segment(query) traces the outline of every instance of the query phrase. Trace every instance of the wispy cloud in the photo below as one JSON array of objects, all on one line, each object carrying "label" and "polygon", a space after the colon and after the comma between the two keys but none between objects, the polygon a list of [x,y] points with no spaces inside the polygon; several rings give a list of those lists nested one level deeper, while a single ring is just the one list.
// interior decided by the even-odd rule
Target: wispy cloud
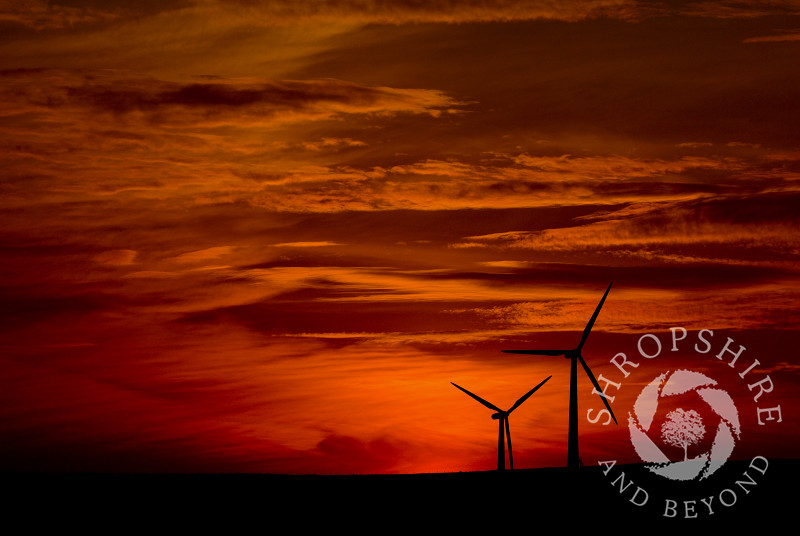
[{"label": "wispy cloud", "polygon": [[124,266],[133,264],[138,252],[133,250],[123,249],[118,250],[111,250],[95,255],[94,260],[99,263],[115,266]]},{"label": "wispy cloud", "polygon": [[746,43],[764,43],[783,42],[800,41],[800,29],[794,29],[790,30],[785,30],[779,33],[773,35],[769,35],[746,38],[743,42]]},{"label": "wispy cloud", "polygon": [[290,242],[273,244],[273,247],[281,247],[304,248],[325,247],[343,245],[338,243],[329,241],[303,241],[299,242]]},{"label": "wispy cloud", "polygon": [[679,7],[676,11],[682,14],[691,16],[726,19],[753,18],[771,15],[787,15],[800,13],[800,4],[795,0],[739,1],[717,0],[702,0],[700,1],[681,2]]},{"label": "wispy cloud", "polygon": [[217,247],[208,248],[201,250],[184,253],[177,256],[171,259],[178,263],[185,264],[200,263],[218,259],[230,254],[235,249],[230,246],[215,246]]},{"label": "wispy cloud", "polygon": [[650,2],[635,0],[615,0],[563,1],[556,4],[545,1],[518,0],[460,1],[449,0],[433,4],[419,3],[407,0],[347,0],[343,2],[327,3],[308,1],[282,1],[259,4],[244,0],[208,0],[207,5],[217,4],[267,24],[281,24],[305,22],[344,21],[389,24],[495,22],[549,20],[573,22],[599,18],[637,21],[649,17],[678,15],[713,18],[750,18],[773,14],[796,13],[800,7],[794,0],[774,0],[766,2],[712,0],[681,2],[676,5],[666,2]]},{"label": "wispy cloud", "polygon": [[320,120],[344,113],[393,113],[402,112],[436,114],[459,103],[435,90],[370,87],[333,79],[321,80],[216,79],[191,83],[179,83],[149,78],[131,78],[112,71],[74,72],[47,70],[1,72],[2,80],[1,96],[7,105],[14,105],[17,114],[24,110],[45,113],[49,110],[86,110],[92,112],[107,112],[122,120],[173,127],[194,125],[215,126],[231,124],[245,126],[263,125],[283,121]]},{"label": "wispy cloud", "polygon": [[[397,115],[425,116],[432,121],[458,103],[438,90],[373,87],[330,79],[294,81],[231,79],[182,83],[146,77],[132,77],[113,71],[9,70],[0,73],[0,99],[9,125],[0,135],[16,142],[3,150],[9,157],[6,168],[11,198],[24,202],[92,196],[128,195],[149,198],[184,197],[192,203],[240,200],[274,184],[307,180],[337,183],[345,174],[306,162],[310,151],[324,157],[342,150],[362,150],[367,144],[347,136],[304,138],[306,124],[318,122],[337,122],[346,117],[383,122]],[[59,183],[48,189],[39,183],[50,181]],[[309,206],[312,199],[299,200]]]},{"label": "wispy cloud", "polygon": [[[727,206],[743,208],[742,204],[751,201],[735,198],[723,200],[701,200],[685,202],[635,204],[623,210],[604,214],[596,221],[585,224],[533,232],[517,231],[470,237],[464,242],[455,244],[456,247],[482,247],[489,246],[561,251],[584,248],[633,247],[711,244],[737,244],[747,247],[761,246],[773,248],[797,248],[798,222],[795,216],[788,220],[770,213],[748,212],[748,218],[737,220],[736,213],[740,219],[744,212],[740,211],[727,215],[723,207]],[[789,202],[781,198],[773,198],[783,209],[793,212]],[[781,210],[776,205],[773,210]]]},{"label": "wispy cloud", "polygon": [[[314,1],[255,3],[244,0],[223,0],[218,3],[226,8],[261,21],[265,24],[282,24],[303,22],[350,21],[361,23],[401,24],[414,23],[461,23],[472,22],[550,20],[575,21],[602,17],[628,19],[635,19],[651,11],[645,3],[630,0],[598,0],[561,2],[556,5],[552,3],[522,0],[456,1],[451,0],[433,3],[421,3],[405,0],[380,1],[376,0],[349,0],[333,3],[322,3]],[[218,0],[212,0],[211,5],[216,4]]]},{"label": "wispy cloud", "polygon": [[779,372],[785,372],[797,374],[800,374],[800,365],[787,362],[783,361],[777,363],[770,367],[759,367],[753,370],[756,372],[763,374],[767,374]]},{"label": "wispy cloud", "polygon": [[46,30],[66,28],[84,24],[104,22],[116,19],[120,16],[120,11],[99,9],[94,6],[65,5],[45,0],[27,0],[23,2],[17,2],[13,0],[0,0],[0,22],[14,23],[37,30]]},{"label": "wispy cloud", "polygon": [[340,167],[334,169],[318,168],[286,174],[280,181],[273,180],[251,198],[254,205],[289,211],[322,211],[408,209],[439,210],[493,207],[531,207],[593,203],[606,204],[629,203],[646,199],[657,201],[698,198],[719,191],[719,187],[708,184],[703,175],[706,170],[748,175],[748,163],[733,158],[683,157],[673,160],[634,159],[629,157],[605,156],[573,158],[567,155],[558,157],[491,155],[481,164],[454,161],[430,160],[384,168],[361,169]]}]

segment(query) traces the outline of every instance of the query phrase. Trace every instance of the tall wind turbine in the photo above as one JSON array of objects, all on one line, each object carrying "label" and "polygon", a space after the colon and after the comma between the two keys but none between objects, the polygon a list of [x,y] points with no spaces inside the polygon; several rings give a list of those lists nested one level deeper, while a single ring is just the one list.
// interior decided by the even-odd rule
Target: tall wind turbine
[{"label": "tall wind turbine", "polygon": [[583,358],[581,352],[613,283],[613,281],[608,287],[583,332],[580,342],[576,348],[568,350],[505,350],[504,353],[527,354],[553,356],[563,356],[571,361],[570,380],[569,424],[568,439],[568,467],[575,470],[580,464],[578,445],[578,419],[577,396],[577,362],[579,361],[611,415],[616,425],[616,418],[595,377]]},{"label": "tall wind turbine", "polygon": [[510,431],[508,419],[509,415],[537,390],[553,376],[550,376],[543,381],[517,400],[509,410],[503,411],[496,406],[454,383],[450,382],[456,387],[488,408],[498,412],[492,415],[492,420],[499,420],[498,451],[498,461],[497,470],[501,471],[505,469],[505,460],[504,435],[507,440],[510,469],[513,469],[513,458]]}]

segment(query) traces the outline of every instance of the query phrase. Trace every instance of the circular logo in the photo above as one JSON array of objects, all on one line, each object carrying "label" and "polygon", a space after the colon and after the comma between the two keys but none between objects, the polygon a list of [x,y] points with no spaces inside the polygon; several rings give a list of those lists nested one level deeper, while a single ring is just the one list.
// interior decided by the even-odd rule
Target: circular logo
[{"label": "circular logo", "polygon": [[[632,443],[636,452],[652,472],[672,480],[702,480],[716,471],[727,461],[741,432],[737,410],[732,399],[726,391],[715,387],[717,382],[701,373],[686,370],[662,373],[642,389],[634,404],[628,420]],[[667,456],[653,437],[663,446],[674,447],[677,452],[683,451],[683,460],[674,460]],[[718,421],[713,439],[706,435],[706,421]]]}]

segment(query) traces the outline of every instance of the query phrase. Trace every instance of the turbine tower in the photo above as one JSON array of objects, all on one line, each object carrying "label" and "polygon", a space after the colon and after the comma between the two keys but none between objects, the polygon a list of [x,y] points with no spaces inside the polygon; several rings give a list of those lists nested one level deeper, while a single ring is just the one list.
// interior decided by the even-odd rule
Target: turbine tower
[{"label": "turbine tower", "polygon": [[509,410],[505,411],[456,384],[452,382],[450,383],[488,408],[497,412],[492,415],[492,420],[499,420],[498,451],[498,461],[497,470],[501,471],[505,469],[505,456],[504,437],[507,439],[510,470],[513,469],[513,458],[510,431],[508,419],[509,415],[537,390],[553,376],[550,376],[543,381],[517,400]]},{"label": "turbine tower", "polygon": [[563,356],[571,361],[570,376],[569,430],[568,435],[568,467],[575,470],[580,464],[578,445],[578,419],[577,396],[577,362],[579,361],[611,415],[616,425],[618,423],[604,394],[591,370],[586,363],[581,352],[613,283],[612,281],[608,287],[583,332],[580,342],[576,348],[568,350],[504,350],[505,353],[526,354],[553,356]]}]

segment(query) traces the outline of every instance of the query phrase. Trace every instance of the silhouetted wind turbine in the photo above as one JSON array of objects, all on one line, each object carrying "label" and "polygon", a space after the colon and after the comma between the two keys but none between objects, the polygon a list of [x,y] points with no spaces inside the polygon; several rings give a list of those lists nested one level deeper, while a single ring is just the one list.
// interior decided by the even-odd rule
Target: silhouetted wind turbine
[{"label": "silhouetted wind turbine", "polygon": [[505,429],[505,438],[507,438],[510,469],[513,469],[513,458],[510,431],[508,419],[509,415],[546,382],[553,376],[550,376],[517,400],[509,410],[503,411],[496,406],[454,383],[450,382],[456,387],[488,408],[498,412],[492,415],[492,419],[499,421],[498,452],[498,463],[497,470],[501,471],[505,469],[505,464],[504,431]]},{"label": "silhouetted wind turbine", "polygon": [[608,287],[583,332],[580,342],[576,348],[569,350],[505,350],[504,353],[527,354],[553,356],[563,356],[571,361],[570,378],[569,430],[568,435],[568,467],[572,469],[577,468],[580,463],[578,447],[577,380],[577,364],[579,360],[581,364],[616,424],[617,421],[606,398],[595,377],[586,363],[581,352],[613,283],[612,281]]}]

